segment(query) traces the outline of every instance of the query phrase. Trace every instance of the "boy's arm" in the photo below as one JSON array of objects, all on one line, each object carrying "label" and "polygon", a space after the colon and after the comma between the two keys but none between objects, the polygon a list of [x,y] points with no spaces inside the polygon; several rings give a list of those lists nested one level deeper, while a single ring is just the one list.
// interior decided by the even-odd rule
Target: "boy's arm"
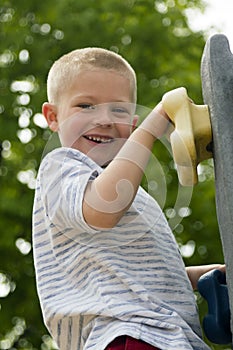
[{"label": "boy's arm", "polygon": [[198,289],[197,288],[197,284],[200,277],[204,274],[214,269],[217,269],[223,272],[226,270],[225,265],[217,264],[212,264],[208,265],[194,266],[186,267],[186,271],[188,275],[190,281],[194,290]]},{"label": "boy's arm", "polygon": [[130,206],[136,194],[142,179],[143,174],[150,156],[154,141],[163,135],[168,125],[168,119],[160,104],[147,116],[143,122],[130,136],[116,156],[100,175],[93,181],[89,183],[86,189],[83,202],[83,215],[87,223],[92,227],[110,228],[115,226]]}]

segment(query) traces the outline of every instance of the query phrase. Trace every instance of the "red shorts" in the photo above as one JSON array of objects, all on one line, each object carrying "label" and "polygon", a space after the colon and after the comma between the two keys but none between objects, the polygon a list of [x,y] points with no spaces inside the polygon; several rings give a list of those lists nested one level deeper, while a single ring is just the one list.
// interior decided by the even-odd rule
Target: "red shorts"
[{"label": "red shorts", "polygon": [[107,346],[105,350],[159,350],[159,349],[141,340],[135,339],[129,336],[120,336],[115,339]]}]

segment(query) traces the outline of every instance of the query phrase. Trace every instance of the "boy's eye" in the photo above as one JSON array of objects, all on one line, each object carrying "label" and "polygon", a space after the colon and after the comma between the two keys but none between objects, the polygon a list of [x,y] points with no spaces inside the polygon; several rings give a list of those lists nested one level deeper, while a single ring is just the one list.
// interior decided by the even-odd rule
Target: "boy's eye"
[{"label": "boy's eye", "polygon": [[120,106],[113,106],[111,110],[114,115],[118,118],[128,118],[130,116],[130,112],[126,107]]},{"label": "boy's eye", "polygon": [[84,109],[95,109],[95,107],[93,105],[85,103],[82,103],[78,104],[78,107]]},{"label": "boy's eye", "polygon": [[112,109],[114,111],[112,112],[121,113],[128,113],[128,111],[124,108],[120,107],[116,107]]}]

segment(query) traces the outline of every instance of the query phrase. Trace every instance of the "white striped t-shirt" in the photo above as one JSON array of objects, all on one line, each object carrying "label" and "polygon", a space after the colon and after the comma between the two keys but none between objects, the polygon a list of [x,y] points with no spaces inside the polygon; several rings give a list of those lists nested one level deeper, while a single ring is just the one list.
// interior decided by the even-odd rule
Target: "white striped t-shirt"
[{"label": "white striped t-shirt", "polygon": [[34,256],[38,293],[45,323],[49,331],[61,350],[103,350],[116,336],[127,335],[141,339],[161,349],[167,350],[210,349],[202,340],[194,295],[173,235],[161,210],[155,200],[140,187],[132,205],[116,226],[112,229],[97,230],[88,226],[82,215],[82,200],[87,183],[97,177],[102,170],[95,162],[77,150],[66,148],[58,148],[50,153],[43,159],[38,173],[33,212],[33,240]]}]

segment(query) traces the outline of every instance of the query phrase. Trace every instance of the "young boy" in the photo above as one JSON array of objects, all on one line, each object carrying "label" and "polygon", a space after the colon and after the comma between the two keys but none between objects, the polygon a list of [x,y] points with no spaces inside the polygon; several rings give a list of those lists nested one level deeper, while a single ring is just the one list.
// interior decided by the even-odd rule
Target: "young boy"
[{"label": "young boy", "polygon": [[43,105],[43,113],[51,130],[58,132],[62,146],[48,154],[43,160],[39,169],[33,215],[33,240],[35,265],[38,291],[45,323],[61,350],[161,349],[209,349],[202,340],[196,305],[191,285],[195,288],[198,278],[204,273],[214,268],[224,268],[218,265],[185,268],[172,233],[158,204],[139,186],[155,140],[163,135],[168,125],[168,118],[159,104],[136,129],[137,118],[134,114],[136,101],[136,78],[133,69],[122,57],[110,51],[97,48],[86,48],[68,53],[53,64],[48,77],[48,102]]}]

